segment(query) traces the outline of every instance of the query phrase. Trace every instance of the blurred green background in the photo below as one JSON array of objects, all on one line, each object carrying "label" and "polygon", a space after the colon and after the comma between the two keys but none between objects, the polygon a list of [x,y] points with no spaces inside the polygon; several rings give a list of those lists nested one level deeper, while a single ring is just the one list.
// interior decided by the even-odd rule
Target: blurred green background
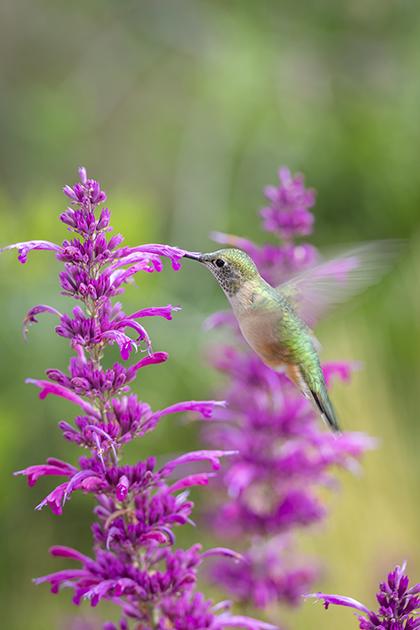
[{"label": "blurred green background", "polygon": [[[82,164],[107,192],[115,229],[125,234],[127,245],[156,241],[202,251],[215,249],[208,237],[209,230],[227,231],[263,242],[256,211],[264,202],[262,187],[277,183],[277,169],[282,163],[305,174],[307,185],[318,189],[314,244],[320,246],[373,239],[408,238],[411,244],[399,265],[358,309],[323,323],[317,331],[326,358],[360,359],[366,365],[347,388],[336,384],[332,396],[345,428],[366,431],[381,438],[381,448],[366,455],[363,477],[340,474],[343,490],[328,498],[332,514],[324,527],[302,534],[302,548],[322,559],[324,578],[314,589],[354,596],[375,609],[377,583],[406,556],[412,583],[420,582],[420,461],[419,454],[420,346],[420,230],[420,4],[414,0],[235,0],[139,0],[135,1],[3,0],[0,6],[0,245],[31,239],[63,240],[68,234],[57,217],[67,203],[60,188],[77,180],[77,168]],[[61,295],[57,278],[60,267],[51,252],[33,252],[23,267],[14,252],[1,255],[0,474],[1,619],[7,630],[65,629],[73,612],[68,591],[52,597],[45,585],[35,588],[29,579],[65,567],[47,555],[50,544],[65,544],[89,553],[92,498],[74,495],[61,517],[32,510],[54,486],[56,480],[42,479],[30,490],[23,477],[12,478],[12,472],[54,456],[73,462],[80,453],[62,440],[56,421],[73,419],[74,406],[61,400],[39,401],[35,388],[24,384],[25,377],[42,378],[47,367],[67,368],[69,357],[68,343],[54,335],[55,317],[44,315],[23,344],[20,322],[34,304],[47,303],[63,311],[74,305]],[[183,304],[173,322],[153,321],[149,326],[154,349],[170,352],[169,362],[142,371],[132,390],[157,409],[184,399],[211,397],[223,380],[205,363],[203,346],[215,339],[200,328],[204,316],[227,305],[211,274],[187,261],[176,275],[167,263],[163,273],[139,277],[122,298],[126,312],[150,305]],[[157,431],[128,450],[131,461],[153,454],[181,452],[197,445],[197,427],[175,416],[163,419]],[[329,609],[307,602],[297,611],[281,613],[292,629],[347,629],[359,627],[350,609]],[[178,538],[184,546],[201,539],[201,531],[184,528]],[[106,361],[118,359],[118,352],[112,347]],[[91,614],[87,603],[79,613]]]}]

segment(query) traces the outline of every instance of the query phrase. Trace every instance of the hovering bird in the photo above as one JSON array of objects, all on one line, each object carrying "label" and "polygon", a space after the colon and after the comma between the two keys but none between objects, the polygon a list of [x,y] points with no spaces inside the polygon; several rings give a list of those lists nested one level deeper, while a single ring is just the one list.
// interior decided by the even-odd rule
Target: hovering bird
[{"label": "hovering bird", "polygon": [[230,248],[199,255],[185,254],[185,257],[201,262],[210,270],[227,296],[245,339],[266,365],[278,372],[285,372],[287,376],[300,390],[329,427],[337,434],[341,434],[336,415],[328,394],[317,351],[318,343],[312,331],[318,319],[335,304],[346,300],[377,281],[389,268],[401,249],[401,241],[375,241],[351,250],[332,260],[323,263],[299,275],[274,289],[261,277],[253,260],[243,250]]}]

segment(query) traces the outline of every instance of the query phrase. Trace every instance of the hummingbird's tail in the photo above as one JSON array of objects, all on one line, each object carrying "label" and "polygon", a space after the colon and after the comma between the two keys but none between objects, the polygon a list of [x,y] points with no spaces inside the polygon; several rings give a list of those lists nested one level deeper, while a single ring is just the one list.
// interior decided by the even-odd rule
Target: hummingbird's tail
[{"label": "hummingbird's tail", "polygon": [[315,402],[316,409],[320,414],[326,425],[333,430],[335,434],[341,435],[341,431],[339,427],[337,418],[334,409],[330,400],[328,394],[325,383],[321,383],[320,392],[314,392],[313,390],[309,390],[311,393],[314,404]]},{"label": "hummingbird's tail", "polygon": [[338,437],[341,433],[336,415],[328,394],[322,371],[319,365],[320,374],[318,379],[312,379],[312,387],[316,386],[318,390],[317,392],[309,386],[308,382],[309,378],[305,378],[304,366],[295,364],[288,364],[286,368],[286,375],[300,390],[310,403],[316,413],[319,413],[325,423],[335,434]]}]

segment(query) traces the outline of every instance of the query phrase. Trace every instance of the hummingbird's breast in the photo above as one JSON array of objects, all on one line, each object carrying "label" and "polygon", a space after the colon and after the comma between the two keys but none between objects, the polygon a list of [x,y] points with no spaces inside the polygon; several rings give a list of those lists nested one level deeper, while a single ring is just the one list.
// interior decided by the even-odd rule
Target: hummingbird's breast
[{"label": "hummingbird's breast", "polygon": [[235,300],[230,300],[242,332],[247,342],[266,364],[275,369],[279,369],[283,364],[291,362],[290,349],[288,339],[291,327],[286,324],[289,317],[287,311],[288,303],[268,285],[270,290],[262,292],[251,285],[243,289]]},{"label": "hummingbird's breast", "polygon": [[250,313],[244,317],[238,319],[241,330],[247,342],[266,364],[274,369],[278,369],[284,364],[289,362],[290,358],[290,352],[288,347],[283,343],[277,325],[279,318],[271,313],[260,313],[258,314]]}]

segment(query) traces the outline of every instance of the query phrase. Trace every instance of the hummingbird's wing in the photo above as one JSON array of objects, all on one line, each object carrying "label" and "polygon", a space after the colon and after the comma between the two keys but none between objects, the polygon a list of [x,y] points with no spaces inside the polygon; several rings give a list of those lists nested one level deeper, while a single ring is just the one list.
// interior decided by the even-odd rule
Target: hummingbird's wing
[{"label": "hummingbird's wing", "polygon": [[299,315],[310,328],[334,306],[361,292],[370,285],[377,283],[384,274],[388,271],[404,249],[405,241],[399,240],[384,240],[369,243],[348,251],[333,259],[320,264],[275,288],[293,307]]}]

